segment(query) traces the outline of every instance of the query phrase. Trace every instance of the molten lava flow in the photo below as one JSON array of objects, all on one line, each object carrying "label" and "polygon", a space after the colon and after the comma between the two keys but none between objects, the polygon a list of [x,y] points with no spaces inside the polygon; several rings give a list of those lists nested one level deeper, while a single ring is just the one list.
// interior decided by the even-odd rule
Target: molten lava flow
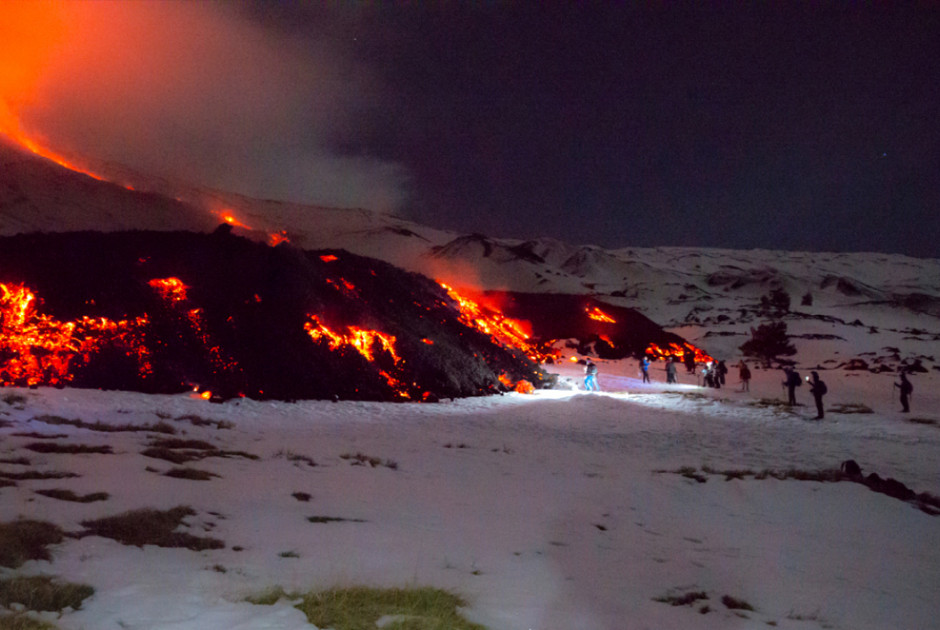
[{"label": "molten lava flow", "polygon": [[668,348],[662,348],[656,344],[651,343],[645,351],[646,354],[656,359],[664,359],[668,357],[676,357],[683,358],[687,352],[693,353],[696,363],[706,363],[714,360],[713,358],[702,351],[702,350],[687,342],[684,343],[684,347],[676,343],[672,342]]},{"label": "molten lava flow", "polygon": [[[317,342],[326,342],[331,351],[341,351],[346,348],[352,348],[370,362],[375,364],[377,352],[386,352],[391,356],[394,366],[398,367],[401,361],[395,349],[396,337],[373,330],[350,326],[346,326],[347,333],[336,332],[325,326],[316,315],[308,315],[309,321],[305,323],[304,328],[313,340]],[[391,389],[403,398],[410,399],[410,394],[400,380],[385,370],[379,370],[379,374],[385,379]]]},{"label": "molten lava flow", "polygon": [[250,226],[238,220],[230,209],[212,211],[212,213],[222,220],[226,224],[248,230],[253,230]]},{"label": "molten lava flow", "polygon": [[326,341],[332,351],[347,346],[351,347],[371,362],[375,362],[375,353],[374,349],[376,345],[390,354],[395,364],[399,364],[400,358],[395,351],[395,337],[377,331],[348,326],[346,334],[334,332],[320,322],[319,318],[313,315],[307,315],[311,319],[305,325],[305,329],[314,341]]},{"label": "molten lava flow", "polygon": [[439,281],[440,286],[444,288],[450,298],[455,301],[461,314],[460,318],[463,323],[477,329],[491,337],[495,342],[520,350],[535,362],[542,362],[554,355],[539,348],[529,341],[531,336],[525,331],[523,322],[508,318],[495,308],[483,306],[476,302],[458,293],[451,287]]},{"label": "molten lava flow", "polygon": [[605,313],[597,307],[587,308],[585,310],[589,318],[599,321],[607,323],[616,323],[616,320]]},{"label": "molten lava flow", "polygon": [[146,316],[128,320],[115,321],[104,318],[83,317],[76,321],[63,322],[37,312],[37,296],[24,285],[0,283],[0,385],[7,386],[58,385],[72,381],[75,364],[87,363],[93,354],[107,344],[124,348],[127,355],[136,357],[141,377],[151,374],[152,367],[149,362],[150,351],[141,342],[141,330],[150,323]]},{"label": "molten lava flow", "polygon": [[338,257],[334,255],[321,255],[320,257],[321,261],[326,262],[334,262],[338,260]]},{"label": "molten lava flow", "polygon": [[188,288],[180,279],[173,277],[150,280],[148,284],[156,290],[162,298],[168,301],[175,302],[186,300]]},{"label": "molten lava flow", "polygon": [[270,246],[275,247],[282,243],[289,243],[290,240],[285,229],[280,231],[270,233],[268,242]]}]

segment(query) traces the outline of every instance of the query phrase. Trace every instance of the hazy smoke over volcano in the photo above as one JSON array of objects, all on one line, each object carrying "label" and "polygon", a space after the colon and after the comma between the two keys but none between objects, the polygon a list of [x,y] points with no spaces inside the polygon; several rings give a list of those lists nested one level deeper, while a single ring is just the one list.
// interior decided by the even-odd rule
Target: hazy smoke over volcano
[{"label": "hazy smoke over volcano", "polygon": [[381,88],[336,45],[297,39],[267,30],[239,15],[238,5],[202,2],[4,2],[0,39],[0,131],[12,124],[64,152],[123,163],[142,171],[255,196],[392,211],[403,202],[406,175],[400,166],[338,151],[357,129],[357,115],[381,100]]}]

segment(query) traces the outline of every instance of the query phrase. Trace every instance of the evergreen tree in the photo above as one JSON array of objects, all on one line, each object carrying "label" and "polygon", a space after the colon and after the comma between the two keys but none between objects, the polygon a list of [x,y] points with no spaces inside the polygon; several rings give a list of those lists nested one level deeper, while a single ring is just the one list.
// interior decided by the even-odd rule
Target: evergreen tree
[{"label": "evergreen tree", "polygon": [[747,356],[756,357],[763,360],[764,364],[768,365],[772,359],[781,356],[791,356],[797,353],[795,346],[788,341],[787,327],[785,323],[780,321],[762,324],[755,329],[751,329],[752,338],[740,346],[741,351]]}]

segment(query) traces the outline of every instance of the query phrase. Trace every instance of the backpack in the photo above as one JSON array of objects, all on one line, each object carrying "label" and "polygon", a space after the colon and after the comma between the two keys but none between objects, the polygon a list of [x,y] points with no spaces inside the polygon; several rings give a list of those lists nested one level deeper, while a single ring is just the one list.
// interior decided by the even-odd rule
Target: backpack
[{"label": "backpack", "polygon": [[592,363],[591,363],[587,365],[586,373],[589,375],[596,375],[598,371],[596,364]]},{"label": "backpack", "polygon": [[815,385],[815,393],[818,393],[820,395],[825,395],[828,390],[826,384],[822,380],[818,380]]},{"label": "backpack", "polygon": [[905,381],[901,386],[901,392],[905,394],[911,394],[913,390],[913,385],[909,382],[911,381]]},{"label": "backpack", "polygon": [[798,372],[792,371],[790,377],[791,383],[797,387],[802,386],[803,381]]}]

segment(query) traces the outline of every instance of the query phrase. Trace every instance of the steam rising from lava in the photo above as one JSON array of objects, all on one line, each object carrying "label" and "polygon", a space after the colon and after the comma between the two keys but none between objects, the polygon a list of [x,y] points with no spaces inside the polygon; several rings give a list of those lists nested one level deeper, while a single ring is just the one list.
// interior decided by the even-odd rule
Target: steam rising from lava
[{"label": "steam rising from lava", "polygon": [[356,113],[367,103],[380,100],[381,89],[335,43],[314,45],[265,28],[243,16],[239,5],[213,2],[48,2],[41,0],[6,0],[0,25],[0,131],[24,143],[24,137],[81,165],[82,157],[125,164],[144,172],[254,196],[336,206],[351,206],[393,211],[404,199],[405,174],[399,166],[330,149],[344,143],[344,130],[354,129]]}]

